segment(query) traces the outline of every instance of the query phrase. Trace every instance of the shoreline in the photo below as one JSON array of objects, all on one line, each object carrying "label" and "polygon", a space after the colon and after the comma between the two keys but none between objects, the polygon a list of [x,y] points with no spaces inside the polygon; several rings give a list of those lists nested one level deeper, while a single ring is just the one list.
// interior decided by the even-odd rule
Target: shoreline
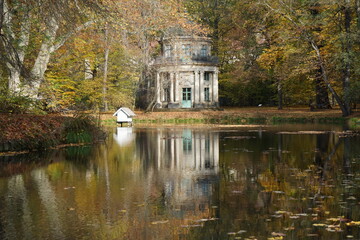
[{"label": "shoreline", "polygon": [[[307,109],[299,108],[280,110],[264,107],[266,108],[228,108],[221,111],[207,110],[195,111],[147,112],[135,111],[136,115],[133,120],[134,126],[144,127],[149,126],[177,127],[182,126],[223,127],[246,127],[268,125],[293,124],[327,124],[346,125],[346,124],[357,131],[360,127],[360,112],[357,112],[349,117],[345,118],[341,116],[340,110],[326,110],[310,111]],[[74,123],[79,129],[65,130],[64,123],[76,118],[69,114],[64,115],[60,114],[39,115],[23,114],[0,114],[0,152],[16,152],[49,149],[64,144],[77,144],[94,142],[96,134],[90,134],[80,128],[82,124]],[[116,119],[111,111],[97,116],[90,114],[85,114],[88,118],[92,116],[100,121],[100,125],[104,127],[111,126],[117,126]],[[88,128],[93,131],[96,127]]]},{"label": "shoreline", "polygon": [[[311,111],[307,108],[288,108],[281,110],[269,107],[255,107],[251,108],[226,108],[220,111],[212,110],[190,111],[178,110],[180,111],[161,111],[149,112],[135,111],[136,115],[133,119],[134,124],[226,124],[224,125],[233,124],[240,125],[293,123],[317,123],[340,124],[348,122],[351,124],[360,124],[360,111],[356,112],[352,115],[348,117],[342,117],[341,111],[338,109],[322,110]],[[101,120],[103,124],[107,125],[115,122],[115,118],[109,112],[101,115]]]}]

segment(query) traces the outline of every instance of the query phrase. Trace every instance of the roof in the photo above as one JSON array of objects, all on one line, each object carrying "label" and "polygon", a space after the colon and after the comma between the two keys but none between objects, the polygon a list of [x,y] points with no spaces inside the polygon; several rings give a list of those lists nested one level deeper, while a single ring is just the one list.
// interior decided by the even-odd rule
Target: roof
[{"label": "roof", "polygon": [[112,115],[115,116],[121,111],[125,113],[128,117],[132,117],[137,115],[133,112],[133,111],[126,107],[121,107],[123,108],[120,108]]}]

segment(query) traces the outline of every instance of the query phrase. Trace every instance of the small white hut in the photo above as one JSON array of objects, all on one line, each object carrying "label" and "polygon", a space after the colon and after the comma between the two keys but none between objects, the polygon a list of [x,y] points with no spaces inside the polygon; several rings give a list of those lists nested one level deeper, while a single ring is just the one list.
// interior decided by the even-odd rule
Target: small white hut
[{"label": "small white hut", "polygon": [[122,125],[124,123],[132,123],[132,117],[137,115],[134,112],[128,108],[124,107],[120,108],[113,114],[113,116],[117,116],[117,123],[120,123]]}]

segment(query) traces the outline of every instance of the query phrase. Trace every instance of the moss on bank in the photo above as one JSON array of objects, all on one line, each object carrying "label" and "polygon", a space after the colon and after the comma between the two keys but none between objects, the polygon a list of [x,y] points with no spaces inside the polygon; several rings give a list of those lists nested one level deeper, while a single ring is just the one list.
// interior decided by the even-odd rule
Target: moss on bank
[{"label": "moss on bank", "polygon": [[91,116],[85,115],[81,115],[73,117],[68,117],[57,115],[39,115],[17,114],[0,114],[0,152],[10,151],[39,150],[50,148],[61,144],[78,143],[91,143],[97,140],[106,137],[104,133],[97,125],[96,121]]}]

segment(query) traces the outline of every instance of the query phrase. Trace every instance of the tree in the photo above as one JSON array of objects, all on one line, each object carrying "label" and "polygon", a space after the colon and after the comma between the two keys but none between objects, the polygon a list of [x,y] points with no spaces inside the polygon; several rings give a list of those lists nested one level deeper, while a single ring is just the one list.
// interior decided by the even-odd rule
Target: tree
[{"label": "tree", "polygon": [[[317,60],[317,63],[321,72],[322,77],[325,84],[333,96],[340,107],[344,116],[347,116],[351,113],[344,98],[339,95],[333,86],[334,84],[329,78],[328,69],[326,61],[326,56],[324,51],[321,46],[317,40],[317,31],[314,31],[314,27],[310,25],[308,21],[306,21],[309,17],[305,10],[312,4],[312,1],[308,1],[296,3],[294,2],[288,3],[281,1],[277,1],[263,0],[259,2],[268,9],[269,13],[275,15],[279,18],[285,19],[288,23],[287,29],[291,30],[292,35],[300,40],[306,41],[313,50],[313,53]],[[344,84],[343,92],[346,93],[348,90],[348,84]],[[324,21],[329,21],[330,19],[327,15],[326,18],[321,19]],[[348,81],[346,77],[344,82]]]},{"label": "tree", "polygon": [[[4,50],[3,53],[9,73],[9,80],[8,87],[10,92],[19,92],[32,98],[37,99],[40,86],[44,79],[44,75],[51,56],[56,51],[71,37],[76,33],[84,29],[92,23],[90,11],[99,10],[99,6],[95,0],[86,1],[82,0],[73,1],[67,0],[54,1],[40,0],[21,1],[17,0],[13,1],[4,0],[2,5],[3,7],[3,33],[1,41]],[[21,83],[20,76],[26,80]]]}]

